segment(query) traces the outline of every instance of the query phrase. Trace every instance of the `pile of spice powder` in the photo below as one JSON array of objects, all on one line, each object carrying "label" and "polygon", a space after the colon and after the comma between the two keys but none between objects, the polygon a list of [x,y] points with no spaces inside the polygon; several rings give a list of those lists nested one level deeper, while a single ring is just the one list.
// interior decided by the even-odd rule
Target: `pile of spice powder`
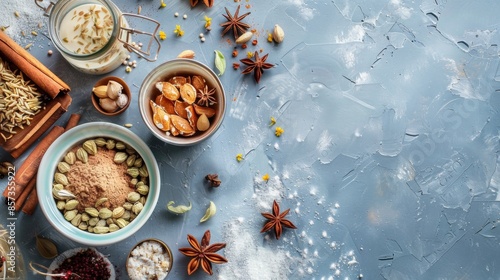
[{"label": "pile of spice powder", "polygon": [[[128,167],[124,164],[117,164],[113,161],[116,151],[98,147],[98,154],[88,157],[88,163],[77,161],[71,166],[71,170],[67,175],[70,184],[66,188],[75,195],[79,201],[78,210],[82,211],[87,207],[94,207],[96,200],[104,197],[109,198],[107,202],[101,205],[101,207],[107,207],[112,209],[121,206],[126,200],[128,194],[131,190],[129,185],[130,181],[130,177],[126,172]],[[72,151],[76,152],[76,148]]]}]

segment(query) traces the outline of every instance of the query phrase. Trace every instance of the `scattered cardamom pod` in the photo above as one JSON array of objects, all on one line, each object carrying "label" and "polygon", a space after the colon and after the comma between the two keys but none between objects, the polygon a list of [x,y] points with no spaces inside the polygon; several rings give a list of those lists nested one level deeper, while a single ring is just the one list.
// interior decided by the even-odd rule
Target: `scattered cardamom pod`
[{"label": "scattered cardamom pod", "polygon": [[136,192],[130,192],[127,196],[127,200],[128,202],[133,203],[137,202],[140,198],[140,194]]},{"label": "scattered cardamom pod", "polygon": [[124,215],[125,211],[124,207],[116,207],[118,208],[113,209],[112,213],[112,217],[115,219],[121,218]]},{"label": "scattered cardamom pod", "polygon": [[209,219],[216,214],[216,208],[215,204],[211,201],[210,202],[209,207],[208,207],[204,216],[200,219],[200,223],[207,221]]},{"label": "scattered cardamom pod", "polygon": [[115,148],[119,150],[124,150],[126,149],[126,145],[122,142],[118,142],[115,144]]},{"label": "scattered cardamom pod", "polygon": [[84,142],[82,146],[88,154],[93,155],[95,155],[97,152],[97,146],[94,140],[88,140]]},{"label": "scattered cardamom pod", "polygon": [[135,178],[140,175],[139,170],[140,169],[133,167],[132,168],[128,168],[126,172],[127,172],[127,174],[134,178]]},{"label": "scattered cardamom pod", "polygon": [[149,191],[149,187],[147,185],[141,184],[142,185],[138,185],[136,189],[137,192],[142,195],[147,195]]},{"label": "scattered cardamom pod", "polygon": [[182,52],[178,54],[177,58],[188,58],[193,59],[195,56],[195,52],[192,50],[186,50],[182,51]]},{"label": "scattered cardamom pod", "polygon": [[141,212],[144,206],[143,205],[141,202],[137,202],[133,205],[132,210],[132,212],[137,215]]},{"label": "scattered cardamom pod", "polygon": [[88,162],[88,154],[86,150],[82,148],[78,148],[77,153],[76,151],[76,156],[81,162],[86,163]]},{"label": "scattered cardamom pod", "polygon": [[252,38],[254,34],[250,31],[247,31],[238,37],[235,42],[237,43],[235,44],[243,44],[248,42]]},{"label": "scattered cardamom pod", "polygon": [[115,156],[114,157],[114,162],[118,164],[120,164],[126,161],[128,157],[128,155],[124,152],[116,152]]},{"label": "scattered cardamom pod", "polygon": [[69,152],[65,155],[64,160],[65,162],[71,165],[75,163],[76,159],[76,156],[74,152],[71,151]]},{"label": "scattered cardamom pod", "polygon": [[191,210],[192,206],[190,202],[189,205],[190,206],[182,205],[172,206],[176,203],[173,201],[169,201],[167,205],[167,209],[171,212],[177,214],[182,214],[190,210]]},{"label": "scattered cardamom pod", "polygon": [[106,140],[104,138],[100,137],[95,139],[94,140],[95,144],[99,147],[104,147],[106,144]]},{"label": "scattered cardamom pod", "polygon": [[108,198],[104,197],[97,199],[97,201],[95,203],[95,207],[97,208],[99,207],[104,203],[108,201]]},{"label": "scattered cardamom pod", "polygon": [[274,27],[273,34],[272,33],[273,39],[276,43],[280,43],[283,42],[285,34],[284,35],[284,31],[277,23]]},{"label": "scattered cardamom pod", "polygon": [[59,162],[57,166],[58,171],[61,173],[67,173],[70,169],[71,168],[69,164],[68,163],[63,161],[64,162]]},{"label": "scattered cardamom pod", "polygon": [[67,178],[64,174],[57,172],[54,175],[54,180],[57,184],[61,184],[61,185],[65,186],[69,184],[69,182]]},{"label": "scattered cardamom pod", "polygon": [[36,246],[37,250],[41,256],[47,259],[51,259],[55,258],[58,254],[58,251],[56,245],[49,239],[41,237],[37,235],[36,238]]},{"label": "scattered cardamom pod", "polygon": [[108,139],[106,143],[106,148],[110,150],[114,149],[116,144],[116,141],[112,139]]}]

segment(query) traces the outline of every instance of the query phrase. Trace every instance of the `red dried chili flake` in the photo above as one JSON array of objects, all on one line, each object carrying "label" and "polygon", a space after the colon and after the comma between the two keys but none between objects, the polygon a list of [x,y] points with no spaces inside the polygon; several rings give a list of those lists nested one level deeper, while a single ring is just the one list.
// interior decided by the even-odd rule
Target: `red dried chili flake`
[{"label": "red dried chili flake", "polygon": [[246,49],[247,47],[247,45],[246,44],[242,44],[241,47],[242,49]]},{"label": "red dried chili flake", "polygon": [[252,46],[253,44],[254,46],[258,44],[258,40],[256,39],[255,38],[252,42]]},{"label": "red dried chili flake", "polygon": [[237,70],[238,68],[239,70],[240,64],[239,63],[233,63],[233,69]]},{"label": "red dried chili flake", "polygon": [[238,50],[234,49],[232,53],[232,57],[237,57],[238,53]]}]

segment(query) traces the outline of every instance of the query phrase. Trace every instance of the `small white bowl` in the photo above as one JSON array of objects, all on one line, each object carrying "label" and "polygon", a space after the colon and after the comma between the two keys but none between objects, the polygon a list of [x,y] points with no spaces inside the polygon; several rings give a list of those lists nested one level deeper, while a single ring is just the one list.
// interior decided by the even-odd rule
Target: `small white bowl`
[{"label": "small white bowl", "polygon": [[[37,193],[40,206],[45,216],[49,222],[55,229],[68,238],[79,243],[92,246],[104,246],[119,242],[129,237],[139,230],[148,220],[153,212],[158,200],[160,192],[160,175],[157,162],[153,154],[145,142],[129,130],[121,126],[114,124],[102,122],[94,122],[80,125],[66,132],[57,139],[54,142],[47,150],[42,159],[37,176]],[[71,148],[87,139],[96,137],[112,138],[129,145],[141,156],[149,172],[149,194],[143,209],[135,219],[124,228],[116,231],[104,234],[91,233],[80,229],[74,226],[69,222],[65,220],[63,214],[57,209],[55,200],[52,195],[52,187],[54,179],[54,175],[57,165]]]},{"label": "small white bowl", "polygon": [[[209,67],[202,63],[192,59],[178,58],[166,62],[158,66],[147,75],[142,84],[139,93],[139,108],[142,118],[147,126],[154,136],[167,143],[178,146],[189,146],[197,144],[211,137],[219,128],[224,118],[226,102],[224,88],[219,78]],[[187,76],[185,75],[193,76],[194,75],[203,77],[210,88],[214,88],[215,92],[214,96],[218,102],[215,105],[216,114],[211,119],[211,124],[208,130],[201,132],[197,132],[191,136],[174,136],[170,135],[156,127],[153,121],[153,113],[150,104],[150,100],[154,101],[156,96],[161,94],[155,86],[157,82],[165,82],[169,79],[175,76]]]}]

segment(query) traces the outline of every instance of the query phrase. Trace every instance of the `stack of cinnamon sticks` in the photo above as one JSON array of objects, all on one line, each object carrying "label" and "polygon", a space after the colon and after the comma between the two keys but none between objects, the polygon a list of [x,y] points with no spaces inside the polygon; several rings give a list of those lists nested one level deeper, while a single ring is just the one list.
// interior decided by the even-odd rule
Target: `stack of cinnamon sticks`
[{"label": "stack of cinnamon sticks", "polygon": [[69,86],[58,77],[27,51],[16,43],[2,31],[0,31],[0,56],[20,71],[34,83],[36,84],[39,89],[51,99],[46,105],[44,110],[35,115],[29,126],[20,129],[6,141],[0,138],[0,146],[15,158],[19,157],[22,154],[55,123],[67,110],[72,100],[68,93],[70,90]]},{"label": "stack of cinnamon sticks", "polygon": [[38,144],[21,165],[18,169],[15,170],[14,175],[7,188],[4,190],[3,195],[7,200],[9,205],[14,205],[15,211],[21,210],[25,213],[31,215],[38,204],[38,199],[36,191],[36,179],[39,165],[45,152],[56,139],[66,131],[76,126],[80,119],[80,114],[72,114],[64,128],[60,126],[54,126],[42,140]]},{"label": "stack of cinnamon sticks", "polygon": [[8,184],[3,194],[9,205],[15,205],[15,211],[23,210],[26,214],[32,214],[38,203],[35,187],[38,167],[45,152],[58,136],[68,129],[78,124],[80,116],[76,114],[72,115],[65,128],[53,125],[67,110],[72,100],[69,95],[70,87],[33,56],[11,39],[4,32],[0,31],[0,56],[3,60],[8,62],[11,67],[19,70],[36,85],[38,89],[50,99],[43,110],[34,116],[29,125],[19,129],[6,140],[0,138],[0,146],[15,158],[20,156],[52,127],[52,128],[34,149],[17,170],[15,170],[13,179]]}]

